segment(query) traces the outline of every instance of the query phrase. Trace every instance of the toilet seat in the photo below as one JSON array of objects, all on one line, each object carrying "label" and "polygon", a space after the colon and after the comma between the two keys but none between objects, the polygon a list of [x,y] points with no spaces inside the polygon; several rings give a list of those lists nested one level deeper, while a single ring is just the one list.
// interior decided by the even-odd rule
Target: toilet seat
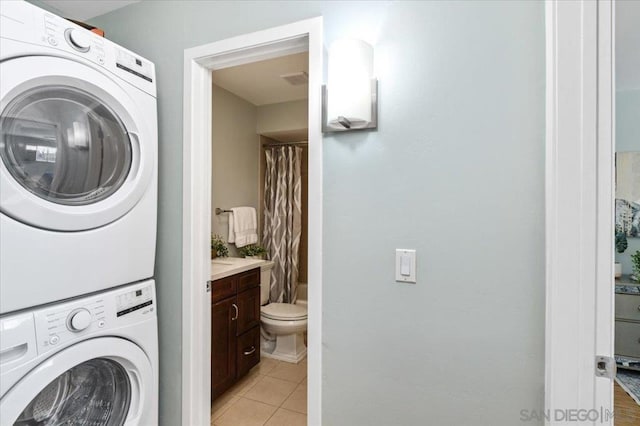
[{"label": "toilet seat", "polygon": [[276,320],[293,321],[307,319],[307,310],[306,306],[284,303],[272,303],[261,307],[261,315],[266,318]]}]

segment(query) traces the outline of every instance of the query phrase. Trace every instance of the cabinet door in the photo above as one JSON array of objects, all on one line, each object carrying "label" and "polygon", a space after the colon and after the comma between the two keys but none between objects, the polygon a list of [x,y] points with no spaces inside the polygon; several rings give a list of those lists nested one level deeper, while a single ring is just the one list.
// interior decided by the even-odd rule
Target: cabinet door
[{"label": "cabinet door", "polygon": [[615,321],[615,354],[637,358],[640,358],[640,323],[621,321]]},{"label": "cabinet door", "polygon": [[237,299],[238,312],[237,329],[237,334],[238,336],[244,333],[254,327],[259,326],[260,322],[260,287],[255,287],[238,294]]},{"label": "cabinet door", "polygon": [[234,320],[237,310],[235,306],[235,298],[231,297],[212,305],[212,333],[211,340],[212,344],[211,353],[211,373],[212,399],[218,396],[234,383],[236,379],[237,364],[236,351],[236,320]]},{"label": "cabinet door", "polygon": [[615,294],[615,318],[627,320],[640,321],[640,295],[630,294]]}]

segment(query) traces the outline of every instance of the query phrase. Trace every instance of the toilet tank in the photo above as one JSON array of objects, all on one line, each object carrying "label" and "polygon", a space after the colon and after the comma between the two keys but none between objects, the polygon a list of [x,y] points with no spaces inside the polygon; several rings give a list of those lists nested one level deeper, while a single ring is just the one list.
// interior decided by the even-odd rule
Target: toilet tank
[{"label": "toilet tank", "polygon": [[269,300],[270,288],[271,275],[271,271],[274,265],[273,261],[267,260],[261,267],[260,285],[261,287],[261,305],[267,304]]}]

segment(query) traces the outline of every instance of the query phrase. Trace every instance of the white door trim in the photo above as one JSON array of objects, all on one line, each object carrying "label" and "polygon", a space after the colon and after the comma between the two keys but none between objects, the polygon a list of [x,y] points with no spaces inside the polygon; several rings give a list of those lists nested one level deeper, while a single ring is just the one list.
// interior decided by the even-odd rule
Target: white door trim
[{"label": "white door trim", "polygon": [[211,317],[210,294],[205,291],[205,284],[210,276],[210,259],[209,236],[211,231],[211,70],[299,52],[308,44],[309,58],[309,110],[308,114],[309,140],[309,223],[308,246],[309,253],[308,280],[308,425],[321,425],[322,253],[322,144],[321,121],[321,88],[323,76],[323,53],[322,16],[295,23],[219,41],[185,50],[184,63],[183,195],[182,321],[182,422],[183,426],[206,425],[210,424],[210,349]]},{"label": "white door trim", "polygon": [[[609,0],[568,2],[556,0],[548,0],[546,4],[547,57],[546,146],[546,296],[545,408],[553,414],[546,424],[561,424],[553,419],[554,410],[577,409],[600,409],[612,411],[612,380],[595,377],[595,355],[613,356],[613,127],[613,3]],[[597,424],[612,424],[612,420],[601,422],[599,418]]]}]

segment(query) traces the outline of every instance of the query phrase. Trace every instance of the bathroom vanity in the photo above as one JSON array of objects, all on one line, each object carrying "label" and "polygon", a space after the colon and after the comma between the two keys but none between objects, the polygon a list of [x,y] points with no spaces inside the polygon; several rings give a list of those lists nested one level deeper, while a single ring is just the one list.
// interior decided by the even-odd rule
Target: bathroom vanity
[{"label": "bathroom vanity", "polygon": [[212,318],[211,394],[213,400],[230,387],[260,361],[260,266],[264,261],[250,259],[224,258],[212,261],[212,288],[211,292]]},{"label": "bathroom vanity", "polygon": [[616,280],[615,309],[615,354],[628,358],[637,358],[640,362],[640,284],[629,280],[626,275]]}]

